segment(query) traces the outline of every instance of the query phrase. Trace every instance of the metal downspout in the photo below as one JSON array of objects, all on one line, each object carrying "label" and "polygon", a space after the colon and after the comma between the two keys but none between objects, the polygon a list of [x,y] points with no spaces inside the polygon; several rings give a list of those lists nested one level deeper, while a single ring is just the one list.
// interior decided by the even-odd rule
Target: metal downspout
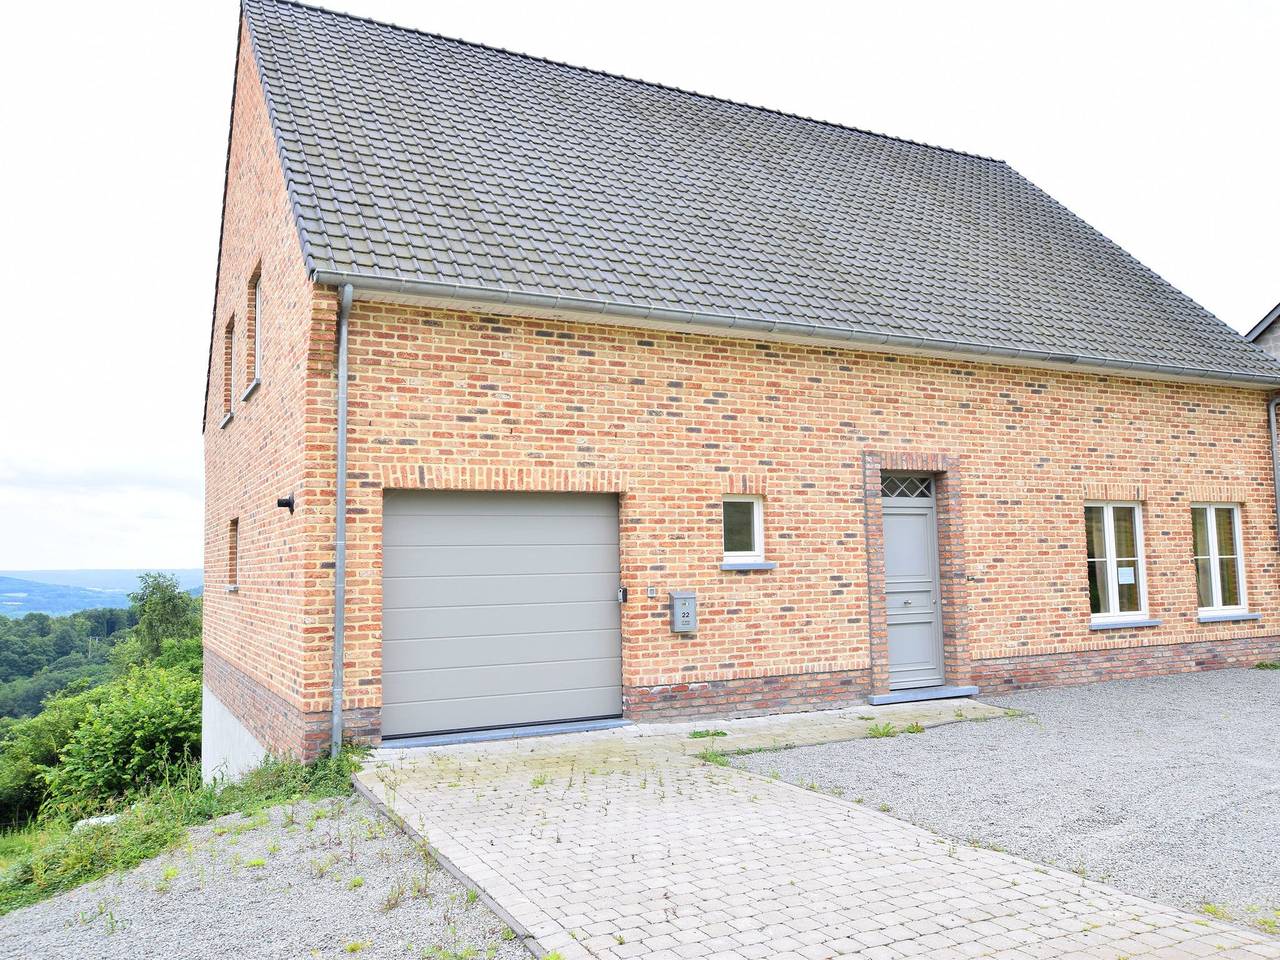
[{"label": "metal downspout", "polygon": [[332,683],[331,756],[336,758],[341,750],[343,735],[345,596],[347,485],[348,356],[348,321],[353,295],[353,286],[348,282],[340,287],[337,323],[337,425],[335,503],[335,589]]},{"label": "metal downspout", "polygon": [[1277,536],[1280,537],[1280,438],[1277,433],[1277,409],[1280,404],[1280,394],[1275,394],[1268,402],[1268,414],[1273,472],[1273,489],[1275,496],[1275,504],[1277,523]]}]

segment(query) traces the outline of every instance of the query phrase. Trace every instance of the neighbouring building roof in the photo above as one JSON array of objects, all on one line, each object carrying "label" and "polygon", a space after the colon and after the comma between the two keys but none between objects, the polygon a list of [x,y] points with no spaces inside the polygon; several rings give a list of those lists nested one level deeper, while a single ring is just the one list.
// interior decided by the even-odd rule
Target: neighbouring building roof
[{"label": "neighbouring building roof", "polygon": [[920,349],[1115,366],[1165,374],[1280,383],[1280,365],[1000,161],[825,123],[277,0],[245,0],[244,7],[308,266],[320,280],[378,280],[427,292],[719,324],[737,323]]},{"label": "neighbouring building roof", "polygon": [[1251,342],[1255,342],[1267,332],[1280,316],[1280,302],[1244,336]]}]

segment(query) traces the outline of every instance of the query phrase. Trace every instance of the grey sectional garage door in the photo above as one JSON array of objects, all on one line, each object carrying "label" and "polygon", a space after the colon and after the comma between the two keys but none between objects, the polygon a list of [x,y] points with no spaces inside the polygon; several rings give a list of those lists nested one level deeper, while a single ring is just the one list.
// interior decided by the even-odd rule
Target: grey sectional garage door
[{"label": "grey sectional garage door", "polygon": [[433,492],[388,492],[384,505],[383,736],[393,736],[620,715],[621,711],[621,653],[617,498],[611,495]]}]

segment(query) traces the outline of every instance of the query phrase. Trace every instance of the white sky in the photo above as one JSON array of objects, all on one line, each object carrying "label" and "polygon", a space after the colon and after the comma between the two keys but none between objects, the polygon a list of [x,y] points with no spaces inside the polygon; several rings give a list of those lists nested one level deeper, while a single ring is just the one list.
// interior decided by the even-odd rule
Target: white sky
[{"label": "white sky", "polygon": [[[1269,0],[1206,2],[914,2],[762,4],[647,0],[643,3],[332,0],[331,6],[375,18],[1007,160],[1025,175],[1237,329],[1246,330],[1280,300],[1280,67],[1280,3]],[[202,531],[200,426],[237,20],[236,1],[95,3],[21,4],[6,13],[7,50],[0,62],[9,146],[3,152],[0,327],[0,568],[200,566]]]}]

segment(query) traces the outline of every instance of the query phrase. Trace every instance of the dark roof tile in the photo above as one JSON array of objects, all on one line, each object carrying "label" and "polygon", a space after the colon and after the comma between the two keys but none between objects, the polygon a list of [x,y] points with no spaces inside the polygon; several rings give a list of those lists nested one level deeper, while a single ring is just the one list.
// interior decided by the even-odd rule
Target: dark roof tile
[{"label": "dark roof tile", "polygon": [[929,347],[1046,353],[1105,362],[1127,362],[1195,374],[1280,382],[1280,365],[1001,162],[524,56],[278,0],[245,0],[244,6],[306,254],[315,272],[474,284],[515,292],[813,326],[875,336],[913,336]]}]

